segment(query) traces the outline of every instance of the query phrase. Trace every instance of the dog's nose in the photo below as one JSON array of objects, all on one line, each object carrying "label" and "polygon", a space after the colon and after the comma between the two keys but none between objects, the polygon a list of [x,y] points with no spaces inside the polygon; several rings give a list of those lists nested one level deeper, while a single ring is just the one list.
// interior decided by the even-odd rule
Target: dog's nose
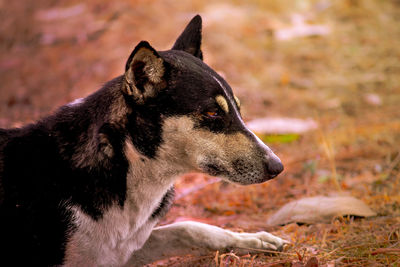
[{"label": "dog's nose", "polygon": [[266,171],[272,178],[276,176],[282,172],[284,168],[282,163],[279,158],[275,157],[276,158],[270,159],[266,162]]},{"label": "dog's nose", "polygon": [[264,163],[265,172],[270,179],[274,178],[275,177],[282,172],[284,168],[282,163],[280,159],[270,150],[268,153]]}]

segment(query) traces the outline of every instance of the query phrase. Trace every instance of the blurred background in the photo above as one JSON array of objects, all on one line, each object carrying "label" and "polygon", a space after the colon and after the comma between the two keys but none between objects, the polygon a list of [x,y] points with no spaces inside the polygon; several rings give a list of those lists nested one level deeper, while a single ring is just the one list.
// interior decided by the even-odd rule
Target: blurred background
[{"label": "blurred background", "polygon": [[[161,224],[190,219],[202,221],[238,231],[253,231],[268,230],[294,243],[285,251],[271,256],[260,255],[256,256],[214,255],[199,257],[190,256],[165,261],[159,264],[170,266],[209,266],[221,264],[248,266],[296,266],[315,256],[321,266],[354,266],[399,264],[400,209],[399,178],[400,144],[400,0],[292,0],[160,1],[150,0],[120,1],[90,0],[84,1],[66,0],[0,1],[0,127],[17,127],[40,118],[53,111],[59,106],[92,93],[108,80],[123,73],[126,60],[137,43],[145,39],[158,50],[168,50],[191,18],[198,13],[203,17],[203,45],[204,61],[226,78],[241,101],[243,118],[260,137],[270,145],[285,165],[285,172],[274,180],[264,184],[244,187],[219,182],[218,178],[195,174],[187,175],[177,182],[177,196],[173,208]],[[299,225],[294,223],[279,227],[265,225],[269,216],[286,202],[309,196],[334,194],[357,197],[372,208],[379,216],[362,220],[343,218],[328,224]],[[388,249],[381,253],[371,253],[383,248]]]}]

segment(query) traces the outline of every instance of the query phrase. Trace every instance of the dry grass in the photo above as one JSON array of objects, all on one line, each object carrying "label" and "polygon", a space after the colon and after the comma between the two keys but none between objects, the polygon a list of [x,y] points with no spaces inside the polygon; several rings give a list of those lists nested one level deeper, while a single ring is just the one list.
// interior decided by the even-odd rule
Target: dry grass
[{"label": "dry grass", "polygon": [[[81,4],[72,0],[56,5],[50,0],[39,0],[34,4],[0,3],[0,11],[2,16],[0,54],[0,127],[16,126],[39,118],[62,104],[90,93],[106,81],[122,72],[124,61],[135,44],[142,39],[147,39],[158,49],[167,49],[193,13],[201,13],[204,20],[204,47],[205,61],[224,75],[241,99],[245,119],[266,116],[312,117],[321,125],[318,131],[306,134],[294,142],[272,145],[285,164],[285,173],[267,184],[245,187],[209,182],[211,178],[195,175],[184,177],[177,185],[179,190],[196,185],[192,193],[177,199],[173,208],[162,223],[166,223],[187,218],[194,218],[235,230],[251,231],[268,230],[293,242],[284,252],[241,256],[217,253],[200,258],[189,256],[162,262],[165,266],[312,266],[313,261],[326,266],[399,266],[400,197],[399,193],[400,131],[400,29],[400,2],[395,0],[285,1],[226,1],[217,3],[210,1],[126,1],[112,2],[93,0]],[[341,218],[329,224],[305,225],[300,226],[295,224],[272,228],[265,227],[267,217],[285,203],[306,196],[339,193],[359,197],[380,215],[375,218],[363,219]],[[274,37],[277,30],[291,26],[291,17],[294,13],[303,15],[310,24],[328,25],[332,32],[325,36],[303,37],[280,42]],[[83,4],[83,11],[76,16],[48,21],[38,19],[39,13],[54,8],[76,7]]]}]

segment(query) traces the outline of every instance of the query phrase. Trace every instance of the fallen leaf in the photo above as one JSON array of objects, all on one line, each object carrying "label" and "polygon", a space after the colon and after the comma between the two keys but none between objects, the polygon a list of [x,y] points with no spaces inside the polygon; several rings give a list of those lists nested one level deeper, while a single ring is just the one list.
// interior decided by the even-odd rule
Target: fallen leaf
[{"label": "fallen leaf", "polygon": [[268,225],[282,225],[294,222],[311,224],[314,223],[328,223],[332,221],[332,219],[338,216],[353,215],[363,217],[375,216],[377,214],[369,208],[365,203],[353,197],[343,196],[330,197],[320,196],[305,198],[291,202],[285,205],[269,218],[267,222]]},{"label": "fallen leaf", "polygon": [[376,94],[370,93],[366,94],[365,93],[364,98],[365,102],[373,106],[378,106],[382,105],[382,100],[380,96]]},{"label": "fallen leaf", "polygon": [[306,132],[312,130],[317,129],[318,125],[315,121],[309,118],[309,119],[286,118],[282,117],[275,118],[271,118],[265,117],[267,118],[263,118],[255,119],[246,123],[251,130],[260,134],[298,134]]},{"label": "fallen leaf", "polygon": [[295,141],[299,139],[300,135],[298,134],[288,134],[272,135],[268,135],[260,134],[256,133],[256,134],[263,142],[268,143],[290,143]]},{"label": "fallen leaf", "polygon": [[304,260],[303,259],[302,255],[297,251],[294,252],[296,253],[299,260],[300,261]]},{"label": "fallen leaf", "polygon": [[299,14],[294,14],[292,17],[292,26],[287,28],[276,30],[275,35],[276,39],[281,41],[288,40],[300,37],[317,36],[321,36],[330,34],[330,28],[326,25],[316,25],[306,24],[305,17]]},{"label": "fallen leaf", "polygon": [[45,10],[41,10],[36,13],[35,15],[36,19],[40,20],[41,21],[51,21],[64,19],[80,15],[84,12],[86,8],[85,4],[78,4],[73,6],[62,8],[53,8]]},{"label": "fallen leaf", "polygon": [[317,267],[319,266],[318,261],[319,260],[315,257],[311,257],[307,262],[305,265],[305,267]]}]

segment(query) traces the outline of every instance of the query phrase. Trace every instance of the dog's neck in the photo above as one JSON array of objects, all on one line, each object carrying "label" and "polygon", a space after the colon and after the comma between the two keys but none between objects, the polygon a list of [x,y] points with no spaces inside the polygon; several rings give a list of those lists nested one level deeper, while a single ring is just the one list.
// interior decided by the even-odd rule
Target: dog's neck
[{"label": "dog's neck", "polygon": [[[128,205],[131,210],[140,214],[136,219],[146,220],[150,218],[152,214],[160,204],[162,198],[173,185],[173,184],[178,177],[187,171],[184,169],[179,169],[158,158],[152,159],[143,158],[128,138],[125,145],[125,154],[129,162],[129,171],[127,177],[127,188],[126,205]],[[139,225],[145,222],[137,222]]]},{"label": "dog's neck", "polygon": [[[140,121],[146,114],[139,114],[129,106],[120,88],[121,84],[121,77],[111,80],[112,86],[108,86],[83,100],[73,107],[78,112],[83,113],[85,109],[92,108],[98,110],[98,113],[87,112],[95,117],[87,118],[92,121],[84,131],[82,136],[76,138],[78,144],[73,145],[76,149],[72,156],[72,160],[78,168],[101,169],[107,172],[115,172],[113,161],[122,160],[126,162],[128,166],[126,177],[127,192],[124,205],[130,205],[130,209],[147,209],[142,211],[149,214],[140,218],[148,218],[159,203],[156,199],[161,199],[172,186],[177,177],[192,170],[190,166],[185,166],[182,162],[183,158],[172,158],[172,155],[178,155],[175,150],[179,149],[167,136],[158,146],[151,156],[144,154],[142,149],[136,143],[144,138],[137,138],[138,134],[144,135],[146,130],[140,128]],[[170,125],[165,126],[163,122],[157,121],[160,133],[170,130]],[[134,127],[133,131],[127,127]],[[147,124],[154,121],[146,121]],[[152,135],[151,131],[146,135]],[[164,139],[160,135],[160,140]]]}]

